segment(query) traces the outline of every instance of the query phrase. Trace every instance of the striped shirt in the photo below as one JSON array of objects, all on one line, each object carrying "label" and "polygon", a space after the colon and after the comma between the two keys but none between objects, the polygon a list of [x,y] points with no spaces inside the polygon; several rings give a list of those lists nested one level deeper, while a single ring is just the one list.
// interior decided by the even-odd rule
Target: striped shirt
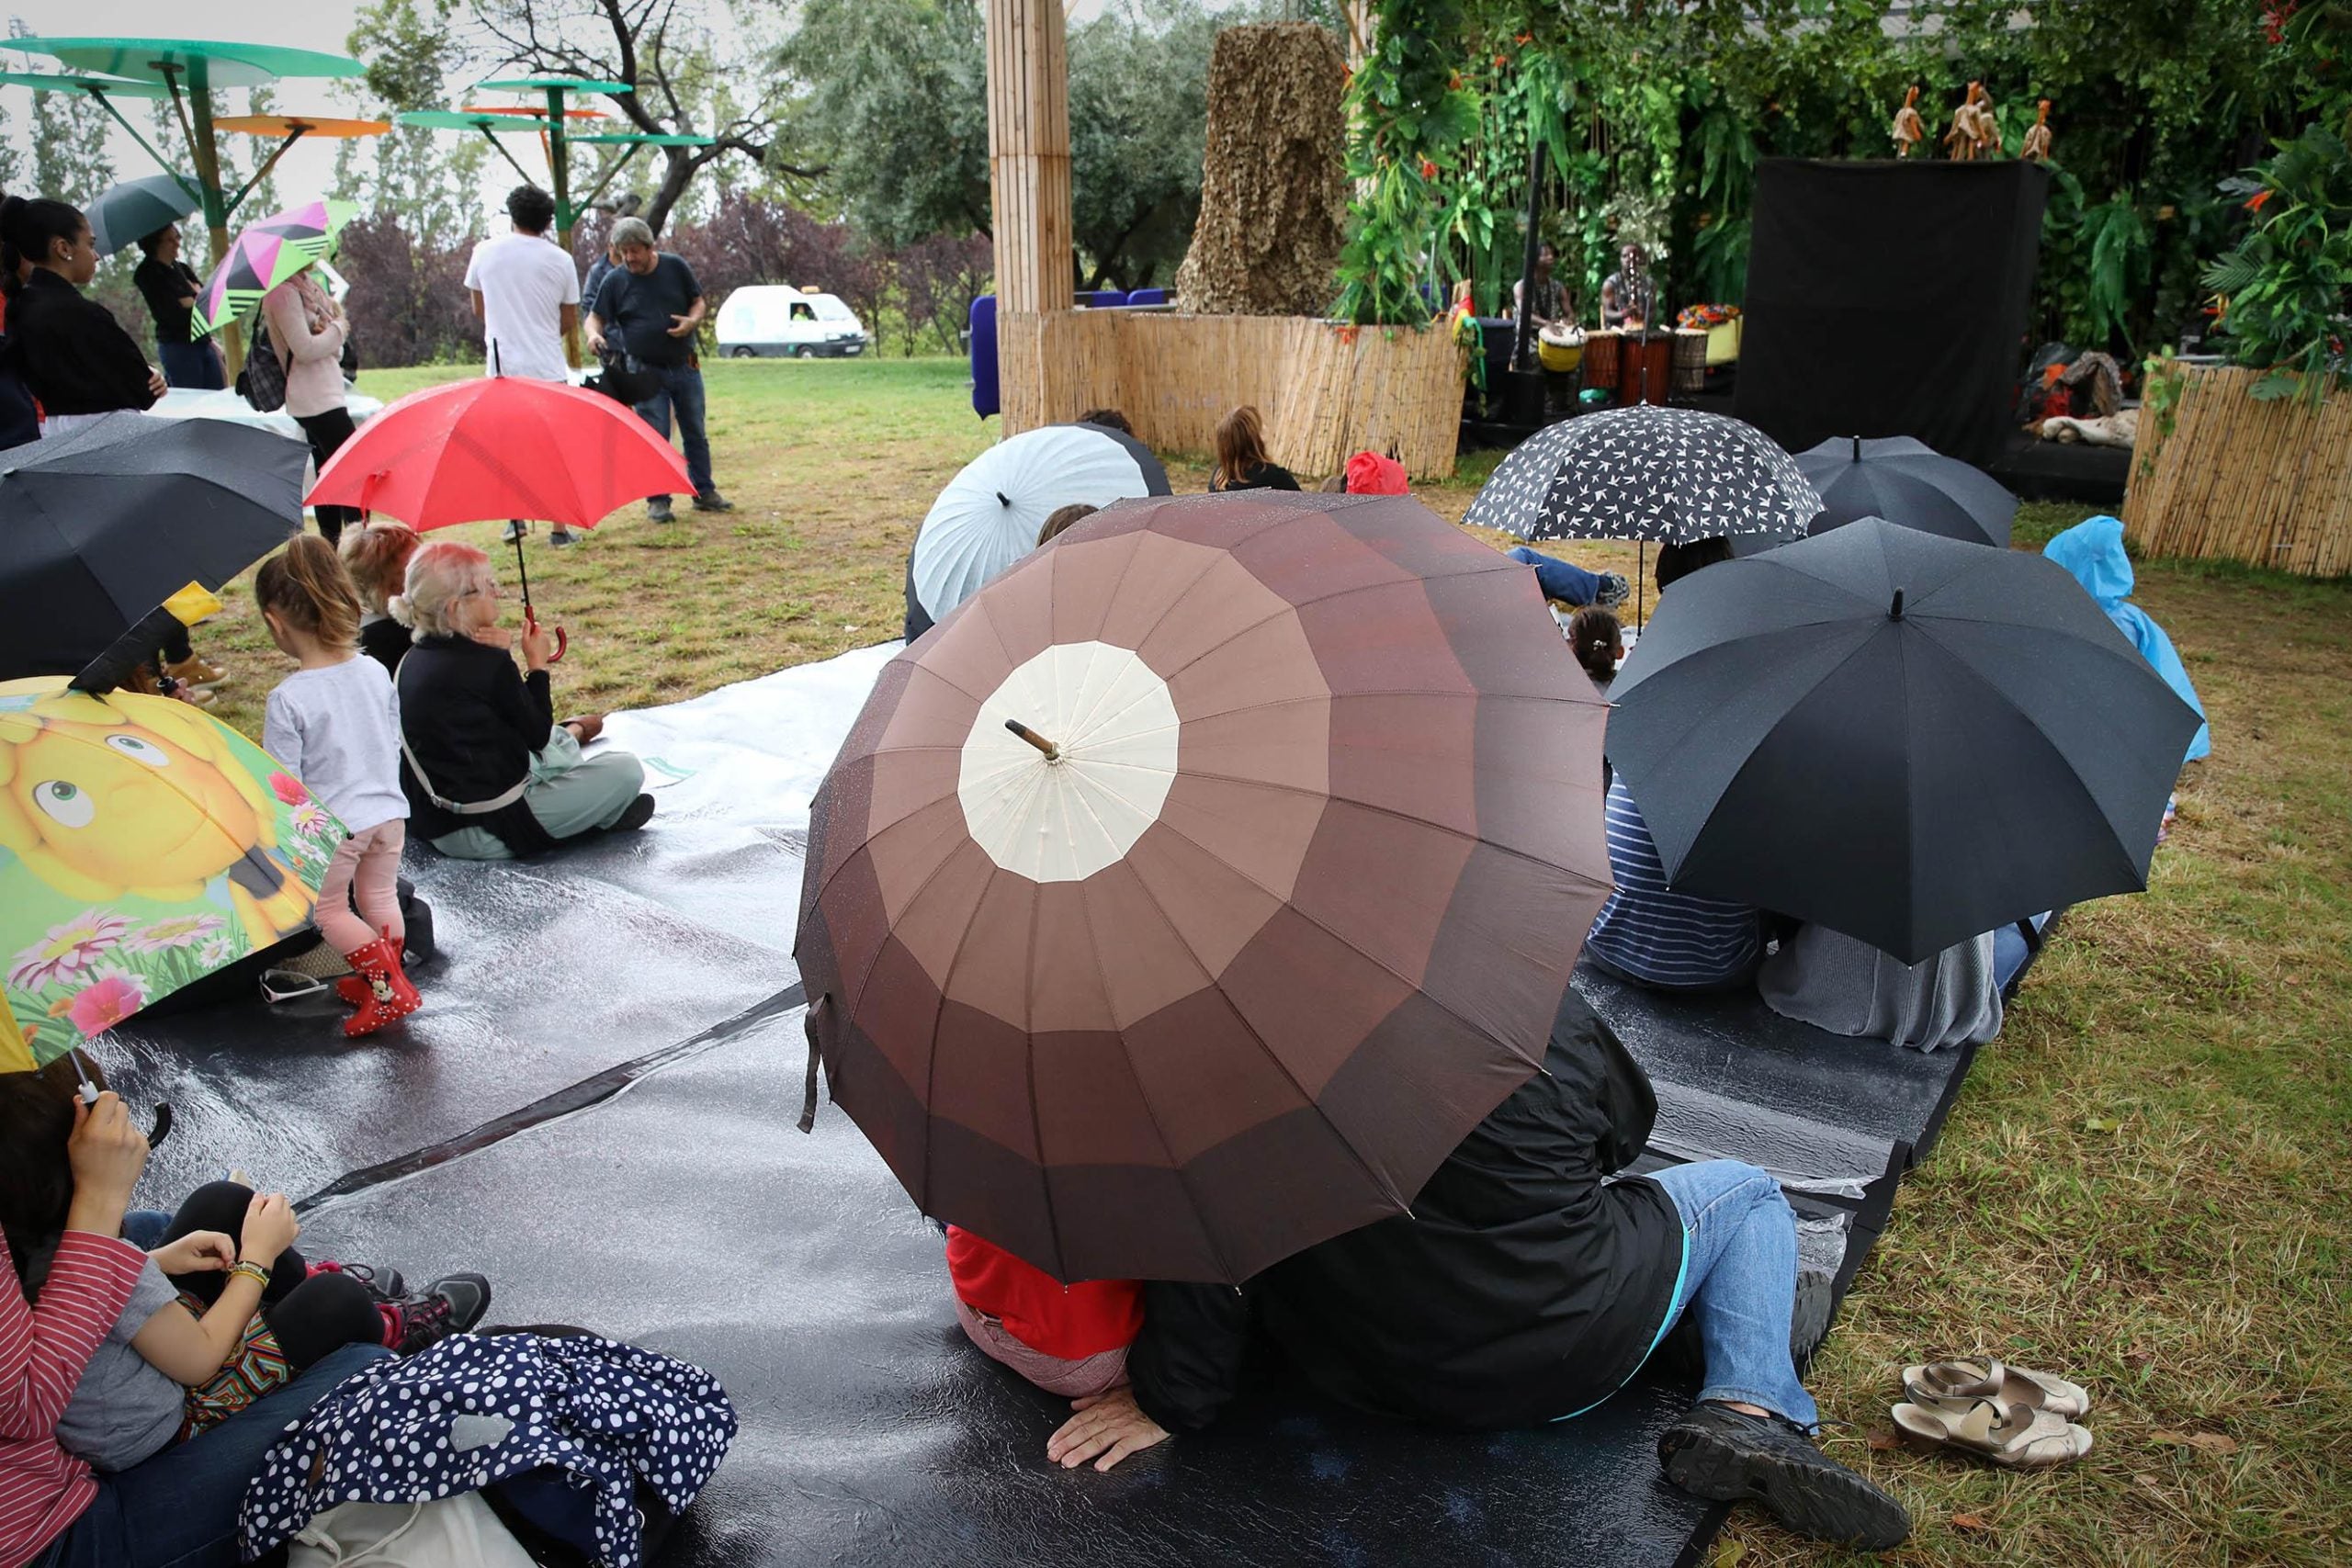
[{"label": "striped shirt", "polygon": [[125,1307],[147,1256],[125,1241],[70,1230],[61,1238],[37,1305],[28,1305],[16,1284],[5,1240],[0,1245],[0,1568],[22,1568],[90,1506],[97,1490],[87,1465],[65,1453],[53,1432],[89,1359]]},{"label": "striped shirt", "polygon": [[1743,979],[1760,958],[1759,922],[1753,908],[1671,890],[1653,838],[1621,774],[1611,783],[1606,800],[1606,836],[1616,888],[1590,929],[1586,948],[1604,968],[1640,983],[1664,988],[1709,989]]}]

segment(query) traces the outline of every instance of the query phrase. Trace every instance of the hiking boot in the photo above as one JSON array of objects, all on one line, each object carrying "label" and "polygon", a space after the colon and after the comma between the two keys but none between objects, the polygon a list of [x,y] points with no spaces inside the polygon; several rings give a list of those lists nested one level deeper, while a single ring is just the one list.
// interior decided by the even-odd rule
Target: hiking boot
[{"label": "hiking boot", "polygon": [[492,1294],[488,1280],[480,1274],[459,1273],[431,1281],[423,1295],[389,1304],[387,1343],[398,1355],[413,1355],[454,1334],[469,1332],[482,1319]]},{"label": "hiking boot", "polygon": [[526,520],[509,520],[501,535],[502,542],[513,544],[526,536],[530,531],[530,525]]},{"label": "hiking boot", "polygon": [[1613,608],[1624,603],[1631,595],[1631,586],[1622,574],[1611,572],[1597,573],[1599,580],[1593,603],[1602,608]]},{"label": "hiking boot", "polygon": [[560,547],[570,546],[577,542],[578,536],[569,529],[560,525],[551,528],[548,537],[549,546]]},{"label": "hiking boot", "polygon": [[692,502],[695,511],[709,513],[728,513],[735,510],[735,504],[714,489],[697,493]]},{"label": "hiking boot", "polygon": [[193,652],[188,659],[164,664],[164,673],[189,686],[209,686],[226,682],[229,678],[229,671],[213,665]]},{"label": "hiking boot", "polygon": [[655,799],[650,794],[639,793],[613,823],[608,830],[617,832],[637,830],[645,826],[655,813]]},{"label": "hiking boot", "polygon": [[1780,1416],[1754,1416],[1717,1404],[1702,1402],[1662,1433],[1657,1450],[1667,1476],[1674,1484],[1702,1498],[1727,1502],[1748,1500],[1759,1503],[1790,1530],[1807,1537],[1876,1551],[1891,1550],[1907,1539],[1911,1520],[1900,1503],[1874,1483],[1824,1455],[1804,1431]]},{"label": "hiking boot", "polygon": [[674,521],[671,497],[666,496],[650,498],[647,506],[647,515],[650,522],[657,524],[668,524]]},{"label": "hiking boot", "polygon": [[406,1294],[404,1279],[396,1269],[373,1267],[367,1264],[323,1259],[310,1264],[307,1276],[314,1276],[324,1273],[341,1274],[358,1282],[379,1306],[398,1304]]}]

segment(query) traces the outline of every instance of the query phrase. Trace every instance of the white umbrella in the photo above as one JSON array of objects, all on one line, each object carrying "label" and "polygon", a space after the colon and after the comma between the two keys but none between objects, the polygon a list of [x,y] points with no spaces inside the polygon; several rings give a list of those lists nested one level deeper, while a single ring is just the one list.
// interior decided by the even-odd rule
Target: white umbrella
[{"label": "white umbrella", "polygon": [[1122,433],[1092,424],[1046,426],[1009,437],[973,460],[941,491],[922,525],[911,557],[910,587],[922,611],[934,622],[1034,549],[1044,520],[1063,506],[1079,503],[1104,506],[1122,499],[1171,493],[1163,468],[1145,446]]}]

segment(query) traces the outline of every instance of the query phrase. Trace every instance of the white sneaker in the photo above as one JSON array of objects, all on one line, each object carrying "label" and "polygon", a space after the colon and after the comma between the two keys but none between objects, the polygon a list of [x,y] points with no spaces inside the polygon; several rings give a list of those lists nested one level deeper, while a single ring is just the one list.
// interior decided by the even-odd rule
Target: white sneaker
[{"label": "white sneaker", "polygon": [[502,534],[502,542],[514,543],[526,536],[530,530],[530,525],[525,520],[510,520]]}]

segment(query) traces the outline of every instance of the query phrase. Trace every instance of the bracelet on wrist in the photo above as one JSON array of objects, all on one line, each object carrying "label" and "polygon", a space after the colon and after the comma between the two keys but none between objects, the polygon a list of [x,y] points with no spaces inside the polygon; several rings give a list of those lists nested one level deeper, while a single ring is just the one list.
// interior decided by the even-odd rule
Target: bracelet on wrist
[{"label": "bracelet on wrist", "polygon": [[270,1282],[272,1276],[270,1269],[259,1263],[250,1260],[240,1260],[228,1271],[231,1280],[240,1276],[251,1277],[259,1288],[266,1290]]}]

